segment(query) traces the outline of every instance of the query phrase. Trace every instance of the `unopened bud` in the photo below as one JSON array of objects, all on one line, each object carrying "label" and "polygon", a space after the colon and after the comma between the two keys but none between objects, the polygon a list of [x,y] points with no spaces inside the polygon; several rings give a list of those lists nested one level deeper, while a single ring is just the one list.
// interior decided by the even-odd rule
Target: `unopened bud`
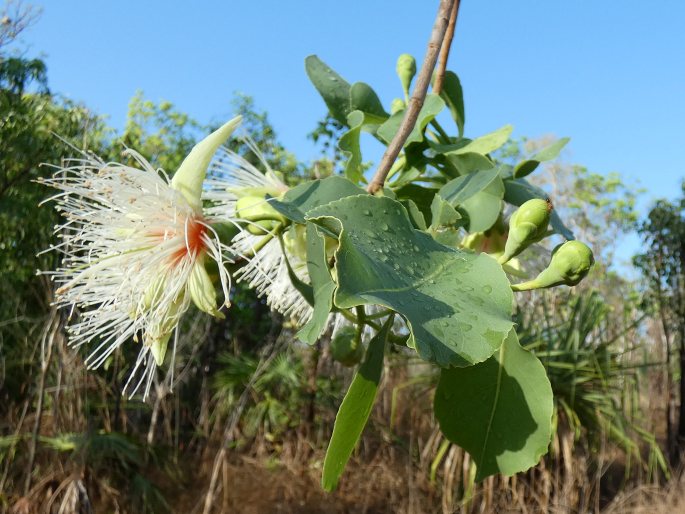
[{"label": "unopened bud", "polygon": [[568,241],[556,247],[552,254],[552,258],[548,267],[544,270],[533,280],[520,284],[512,285],[512,289],[516,291],[553,287],[559,285],[564,285],[575,286],[586,276],[594,263],[594,258],[591,249],[583,243],[578,241]]},{"label": "unopened bud", "polygon": [[400,79],[405,95],[408,96],[409,89],[413,78],[416,73],[416,62],[413,56],[406,54],[401,54],[397,61],[396,70],[397,74]]},{"label": "unopened bud", "polygon": [[193,302],[198,309],[211,315],[218,318],[223,319],[224,315],[218,310],[217,303],[217,297],[215,288],[206,270],[203,259],[195,263],[191,271],[190,277],[188,281],[188,291]]},{"label": "unopened bud", "polygon": [[503,255],[497,260],[502,264],[521,253],[532,244],[540,241],[546,235],[552,208],[551,202],[539,199],[531,199],[524,203],[512,214],[509,224],[509,231]]},{"label": "unopened bud", "polygon": [[264,197],[256,196],[243,196],[236,201],[236,213],[238,217],[249,222],[246,227],[249,232],[256,235],[262,235],[275,229],[278,223],[284,221],[283,217],[274,209]]},{"label": "unopened bud", "polygon": [[343,365],[349,367],[356,365],[362,360],[364,353],[364,348],[358,338],[357,330],[353,327],[344,326],[337,331],[331,341],[331,354],[334,360],[338,361]]}]

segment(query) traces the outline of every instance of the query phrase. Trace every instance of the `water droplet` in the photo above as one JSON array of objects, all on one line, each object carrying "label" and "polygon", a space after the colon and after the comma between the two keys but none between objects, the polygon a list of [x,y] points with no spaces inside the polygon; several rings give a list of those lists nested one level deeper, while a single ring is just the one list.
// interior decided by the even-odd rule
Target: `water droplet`
[{"label": "water droplet", "polygon": [[469,332],[474,327],[470,324],[466,323],[460,323],[459,322],[458,327],[462,332]]},{"label": "water droplet", "polygon": [[370,210],[367,209],[363,211],[364,215],[367,216],[372,216],[372,214]]},{"label": "water droplet", "polygon": [[482,291],[487,294],[490,294],[492,291],[492,286],[488,285],[484,285],[483,287],[482,285]]},{"label": "water droplet", "polygon": [[382,230],[387,232],[388,230],[389,232],[390,227],[385,223],[384,222],[381,226]]}]

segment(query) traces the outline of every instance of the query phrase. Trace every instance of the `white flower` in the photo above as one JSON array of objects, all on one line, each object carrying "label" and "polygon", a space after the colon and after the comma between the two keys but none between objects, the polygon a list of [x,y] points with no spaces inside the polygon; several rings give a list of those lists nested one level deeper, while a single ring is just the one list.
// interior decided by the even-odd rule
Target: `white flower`
[{"label": "white flower", "polygon": [[[306,263],[304,227],[300,225],[291,225],[282,235],[284,244],[272,233],[268,233],[269,227],[259,222],[247,222],[247,227],[233,239],[231,247],[236,254],[248,256],[247,263],[235,273],[236,279],[255,289],[260,296],[265,296],[270,307],[284,315],[295,318],[299,324],[303,324],[311,318],[312,308],[292,283],[288,267],[288,263],[299,280],[306,283],[310,281]],[[266,172],[262,173],[250,163],[235,153],[220,149],[210,168],[204,197],[214,204],[206,210],[217,218],[226,217],[230,219],[240,218],[238,205],[241,199],[249,200],[250,210],[268,206],[266,196],[279,197],[289,188],[280,180],[266,162],[262,159]],[[261,156],[256,148],[248,141],[255,155]]]},{"label": "white flower", "polygon": [[170,181],[162,170],[157,171],[139,154],[131,150],[124,152],[134,158],[139,167],[104,162],[93,156],[70,160],[46,183],[62,191],[51,198],[67,220],[56,231],[63,240],[52,248],[64,254],[61,265],[55,272],[47,272],[57,284],[56,304],[79,309],[78,319],[68,327],[71,345],[96,344],[86,361],[90,368],[98,367],[120,346],[131,339],[142,345],[125,390],[140,370],[143,376],[134,384],[131,396],[144,384],[144,397],[148,395],[157,364],[163,364],[168,342],[191,301],[200,309],[216,316],[223,316],[218,310],[215,289],[205,267],[206,259],[216,261],[224,302],[228,305],[230,278],[224,266],[230,254],[211,226],[216,220],[211,213],[203,213],[201,198],[203,180],[212,156],[240,122],[239,117],[232,120],[195,146]]}]

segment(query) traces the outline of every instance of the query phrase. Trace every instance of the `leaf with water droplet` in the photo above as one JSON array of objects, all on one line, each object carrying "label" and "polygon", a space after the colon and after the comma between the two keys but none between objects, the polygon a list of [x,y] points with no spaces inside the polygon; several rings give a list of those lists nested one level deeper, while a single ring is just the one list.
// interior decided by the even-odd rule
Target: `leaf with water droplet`
[{"label": "leaf with water droplet", "polygon": [[[421,357],[443,366],[468,366],[485,360],[497,350],[513,325],[511,318],[513,295],[508,281],[502,269],[493,258],[447,247],[438,243],[427,234],[414,228],[407,213],[399,202],[385,197],[361,195],[347,197],[307,211],[307,219],[324,227],[333,220],[340,220],[339,244],[335,257],[335,268],[338,285],[334,297],[335,306],[346,308],[367,304],[379,304],[399,312],[406,318],[411,334],[408,345],[415,348]],[[386,248],[391,258],[387,261],[375,258],[373,251],[376,247]],[[364,237],[365,231],[375,229],[377,238],[373,240]],[[488,284],[493,291],[487,295],[481,288]],[[367,208],[374,214],[371,218],[363,214]],[[465,331],[464,324],[473,325],[473,330]],[[459,292],[470,287],[470,292]],[[419,252],[412,251],[415,245]]]},{"label": "leaf with water droplet", "polygon": [[[315,207],[347,196],[365,194],[364,190],[345,178],[337,176],[332,176],[324,179],[305,182],[287,191],[281,199],[270,198],[270,204],[274,209],[294,222],[304,224],[306,212]],[[347,216],[342,214],[341,219]]]},{"label": "leaf with water droplet", "polygon": [[318,91],[329,109],[330,113],[335,119],[343,124],[347,122],[346,118],[351,109],[350,102],[350,96],[351,88],[350,84],[315,55],[310,55],[305,60],[305,66],[307,74],[311,81]]}]

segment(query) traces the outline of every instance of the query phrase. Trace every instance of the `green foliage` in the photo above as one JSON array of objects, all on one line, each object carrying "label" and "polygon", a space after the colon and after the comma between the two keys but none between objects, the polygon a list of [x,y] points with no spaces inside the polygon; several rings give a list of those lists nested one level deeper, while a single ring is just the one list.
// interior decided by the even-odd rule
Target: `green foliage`
[{"label": "green foliage", "polygon": [[534,355],[520,347],[516,333],[513,329],[497,353],[486,362],[466,368],[443,369],[435,395],[435,413],[443,433],[449,440],[458,444],[470,453],[477,465],[476,481],[497,473],[511,475],[535,465],[546,452],[549,444],[552,430],[552,392],[544,367]]},{"label": "green foliage", "polygon": [[313,291],[314,309],[310,321],[297,333],[300,339],[309,344],[314,344],[326,327],[328,320],[329,314],[333,306],[333,296],[335,285],[328,268],[325,241],[324,237],[313,224],[307,224],[307,266]]},{"label": "green foliage", "polygon": [[508,282],[499,265],[490,258],[445,247],[426,234],[413,228],[406,211],[401,204],[388,198],[360,195],[345,198],[308,211],[307,219],[335,233],[339,241],[335,266],[337,285],[334,298],[335,305],[342,309],[367,304],[382,305],[404,315],[411,333],[408,343],[423,358],[443,366],[465,366],[485,360],[497,350],[511,328],[510,315],[512,296]]},{"label": "green foliage", "polygon": [[[466,138],[463,93],[457,74],[447,72],[443,92],[429,94],[383,189],[371,196],[360,186],[366,181],[361,139],[365,133],[386,145],[394,138],[406,111],[408,91],[416,69],[412,58],[404,55],[397,67],[405,100],[386,105],[368,83],[349,83],[314,55],[305,60],[307,73],[328,108],[329,116],[315,132],[313,138],[338,138],[336,152],[324,167],[304,168],[277,141],[266,114],[257,112],[250,97],[240,96],[234,108],[244,115],[246,129],[255,143],[232,140],[228,146],[258,168],[274,167],[290,188],[278,198],[267,197],[268,207],[255,208],[255,197],[243,196],[237,210],[246,220],[259,223],[257,255],[272,238],[278,238],[290,281],[283,294],[299,294],[314,309],[303,328],[287,320],[282,327],[310,345],[317,360],[332,317],[343,317],[353,324],[354,338],[331,342],[331,352],[344,364],[356,364],[363,348],[362,333],[375,333],[339,410],[324,465],[322,484],[327,491],[335,488],[369,418],[377,394],[387,344],[412,348],[418,356],[442,369],[434,410],[447,437],[469,451],[478,465],[477,478],[527,469],[546,451],[551,429],[551,389],[537,357],[518,346],[512,318],[514,299],[506,269],[473,240],[491,237],[504,245],[506,204],[520,205],[534,198],[547,199],[543,191],[522,178],[558,154],[565,142],[558,142],[514,166],[503,162],[496,154],[505,150],[513,129],[510,124],[480,137]],[[173,175],[200,135],[212,127],[201,125],[168,102],[153,103],[137,93],[130,103],[127,126],[117,141],[99,120],[49,94],[40,62],[2,62],[2,81],[14,118],[2,128],[8,165],[1,194],[15,194],[20,183],[29,188],[41,172],[36,166],[39,161],[57,162],[59,153],[49,135],[52,130],[77,143],[87,123],[96,126],[92,147],[106,158],[120,160],[121,142]],[[224,322],[205,326],[198,356],[193,354],[184,370],[195,380],[215,384],[214,413],[203,403],[205,419],[217,420],[229,409],[245,409],[238,431],[243,438],[261,436],[273,442],[300,423],[300,414],[317,400],[316,362],[305,392],[305,365],[292,347],[268,361],[262,370],[256,348],[272,337],[270,323],[281,326],[279,318],[265,319],[265,303],[238,285],[233,292],[234,309]],[[54,450],[87,456],[93,469],[109,464],[134,473],[152,457],[114,431],[98,437],[66,434],[43,440]],[[113,391],[123,375],[117,358],[128,359],[137,348],[127,343],[109,363]],[[43,245],[54,222],[51,211],[43,210],[47,219],[39,220],[31,252]],[[13,248],[13,259],[28,271],[26,254],[18,254],[19,237],[9,236],[2,249]],[[452,135],[439,124],[439,115],[447,109],[457,128]],[[31,227],[15,218],[0,218],[2,231]],[[574,236],[554,212],[551,222],[556,231],[569,239]],[[157,497],[145,481],[132,480],[142,498]],[[21,192],[12,209],[45,193]],[[297,272],[290,266],[291,249],[307,266]],[[346,177],[332,175],[340,156]],[[295,251],[284,242],[296,233],[299,246]],[[11,263],[1,271],[27,279],[12,268]],[[104,461],[96,463],[91,453],[97,449]],[[33,152],[37,141],[45,145],[44,152]],[[209,274],[203,282],[203,292],[210,291]],[[227,242],[244,228],[239,222]],[[233,351],[226,351],[225,341],[233,342]],[[24,162],[30,153],[37,161]],[[36,92],[25,92],[33,82]],[[236,269],[245,262],[236,257]],[[542,229],[535,241],[548,234]]]},{"label": "green foliage", "polygon": [[0,319],[20,318],[25,315],[36,315],[36,309],[32,306],[40,305],[42,282],[34,276],[37,269],[51,269],[56,263],[54,254],[36,256],[49,245],[57,216],[49,209],[37,209],[38,204],[45,199],[45,187],[34,183],[36,179],[51,175],[52,170],[41,163],[59,163],[68,146],[57,138],[55,134],[71,142],[77,141],[86,148],[97,150],[101,147],[105,131],[103,123],[83,106],[63,99],[48,92],[45,66],[42,61],[19,58],[8,58],[0,53],[0,111],[2,115],[0,126],[0,281],[7,293],[0,304]]},{"label": "green foliage", "polygon": [[[647,217],[638,227],[644,243],[642,252],[634,257],[634,263],[641,273],[646,287],[644,301],[645,310],[654,314],[660,323],[665,349],[667,373],[675,373],[670,365],[673,348],[677,348],[678,358],[680,366],[679,378],[680,384],[680,404],[678,416],[677,445],[670,430],[670,406],[666,411],[669,453],[675,463],[685,447],[685,402],[682,398],[685,394],[685,208],[685,182],[683,182],[681,199],[672,202],[661,200],[657,201],[649,212]],[[673,392],[669,389],[669,406]]]},{"label": "green foliage", "polygon": [[451,115],[457,126],[458,130],[458,136],[463,137],[465,118],[464,104],[462,87],[459,79],[455,72],[447,70],[444,77],[443,89],[440,94],[443,99],[446,103],[450,111]]},{"label": "green foliage", "polygon": [[377,393],[383,368],[384,353],[393,320],[392,315],[378,333],[369,343],[365,360],[356,373],[339,409],[324,462],[322,477],[322,486],[324,490],[331,491],[336,488],[339,479],[358,441],[370,415]]},{"label": "green foliage", "polygon": [[[258,378],[251,386],[255,394],[246,409],[243,418],[243,425],[246,436],[253,437],[260,435],[270,438],[280,437],[285,431],[299,424],[297,413],[301,411],[304,398],[303,385],[300,378],[303,372],[303,362],[289,351],[275,357],[265,369],[260,373]],[[230,411],[238,407],[240,396],[255,374],[260,362],[259,358],[251,353],[235,354],[223,351],[217,358],[218,369],[213,378],[214,387],[221,402],[222,411]]]}]

